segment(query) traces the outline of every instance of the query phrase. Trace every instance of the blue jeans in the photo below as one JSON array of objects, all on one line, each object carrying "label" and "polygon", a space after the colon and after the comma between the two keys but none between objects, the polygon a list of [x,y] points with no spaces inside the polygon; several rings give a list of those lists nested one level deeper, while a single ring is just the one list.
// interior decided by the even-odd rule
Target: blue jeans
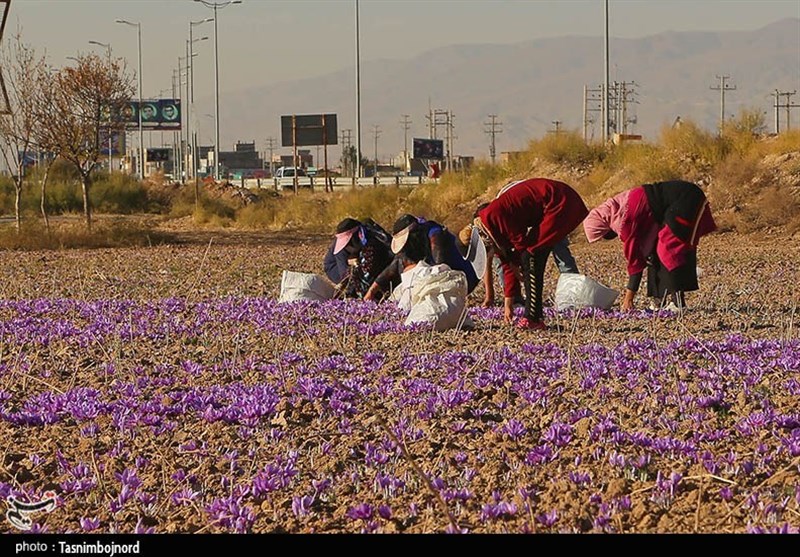
[{"label": "blue jeans", "polygon": [[579,273],[578,268],[569,248],[569,239],[566,237],[553,246],[552,255],[560,273],[572,273],[577,274]]}]

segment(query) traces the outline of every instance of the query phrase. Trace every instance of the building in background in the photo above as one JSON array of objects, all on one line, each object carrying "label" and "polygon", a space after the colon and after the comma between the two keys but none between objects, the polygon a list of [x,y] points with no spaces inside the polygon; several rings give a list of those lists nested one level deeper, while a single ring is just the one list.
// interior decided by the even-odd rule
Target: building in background
[{"label": "building in background", "polygon": [[264,170],[264,160],[260,157],[256,147],[255,142],[237,142],[234,151],[220,151],[220,157],[221,171],[222,175],[230,177],[239,178],[260,177]]}]

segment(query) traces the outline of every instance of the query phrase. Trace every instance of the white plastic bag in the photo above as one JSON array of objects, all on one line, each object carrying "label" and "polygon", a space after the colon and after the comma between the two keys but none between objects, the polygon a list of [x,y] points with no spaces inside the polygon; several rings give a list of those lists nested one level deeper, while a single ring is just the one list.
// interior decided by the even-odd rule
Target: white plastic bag
[{"label": "white plastic bag", "polygon": [[284,270],[282,276],[279,302],[290,302],[303,300],[322,301],[333,299],[335,293],[334,287],[328,280],[321,276],[316,274],[295,272]]},{"label": "white plastic bag", "polygon": [[618,297],[618,292],[582,274],[562,273],[559,278],[556,289],[555,298],[555,306],[558,311],[570,308],[578,308],[592,307],[604,309],[609,309]]},{"label": "white plastic bag", "polygon": [[400,309],[406,313],[410,312],[412,305],[412,292],[413,286],[426,277],[446,271],[450,270],[449,266],[444,264],[438,265],[431,265],[422,260],[417,263],[414,267],[405,271],[401,275],[401,282],[391,293],[390,299],[397,303]]},{"label": "white plastic bag", "polygon": [[405,321],[406,326],[416,323],[431,323],[436,331],[442,331],[457,327],[465,309],[467,294],[467,276],[461,271],[449,270],[444,271],[422,277],[411,286],[411,310]]}]

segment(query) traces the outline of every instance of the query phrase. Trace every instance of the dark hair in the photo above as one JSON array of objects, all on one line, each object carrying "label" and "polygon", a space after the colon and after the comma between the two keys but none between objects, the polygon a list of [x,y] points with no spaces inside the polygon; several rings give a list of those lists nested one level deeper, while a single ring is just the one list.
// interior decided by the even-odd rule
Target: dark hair
[{"label": "dark hair", "polygon": [[337,225],[336,230],[336,234],[348,231],[355,227],[363,225],[360,221],[348,217],[343,220]]},{"label": "dark hair", "polygon": [[392,233],[394,235],[398,233],[412,224],[418,222],[418,219],[414,216],[410,214],[404,214],[395,222],[393,226]]},{"label": "dark hair", "polygon": [[416,263],[426,258],[430,249],[428,237],[417,229],[410,233],[406,242],[401,252],[405,257],[406,259]]}]

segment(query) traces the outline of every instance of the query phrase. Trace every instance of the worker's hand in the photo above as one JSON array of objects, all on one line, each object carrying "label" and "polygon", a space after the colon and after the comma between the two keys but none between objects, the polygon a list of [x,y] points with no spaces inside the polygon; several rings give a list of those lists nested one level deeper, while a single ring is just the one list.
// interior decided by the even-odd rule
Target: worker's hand
[{"label": "worker's hand", "polygon": [[381,293],[381,290],[377,283],[373,283],[368,290],[364,297],[364,301],[378,301]]},{"label": "worker's hand", "polygon": [[481,306],[485,308],[489,308],[494,307],[495,303],[493,297],[488,297],[487,295],[482,302]]},{"label": "worker's hand", "polygon": [[514,297],[504,297],[504,320],[506,323],[513,324],[514,310]]},{"label": "worker's hand", "polygon": [[621,310],[625,312],[629,311],[633,309],[633,301],[634,303],[635,292],[629,289],[626,289],[623,299],[621,303]]}]

